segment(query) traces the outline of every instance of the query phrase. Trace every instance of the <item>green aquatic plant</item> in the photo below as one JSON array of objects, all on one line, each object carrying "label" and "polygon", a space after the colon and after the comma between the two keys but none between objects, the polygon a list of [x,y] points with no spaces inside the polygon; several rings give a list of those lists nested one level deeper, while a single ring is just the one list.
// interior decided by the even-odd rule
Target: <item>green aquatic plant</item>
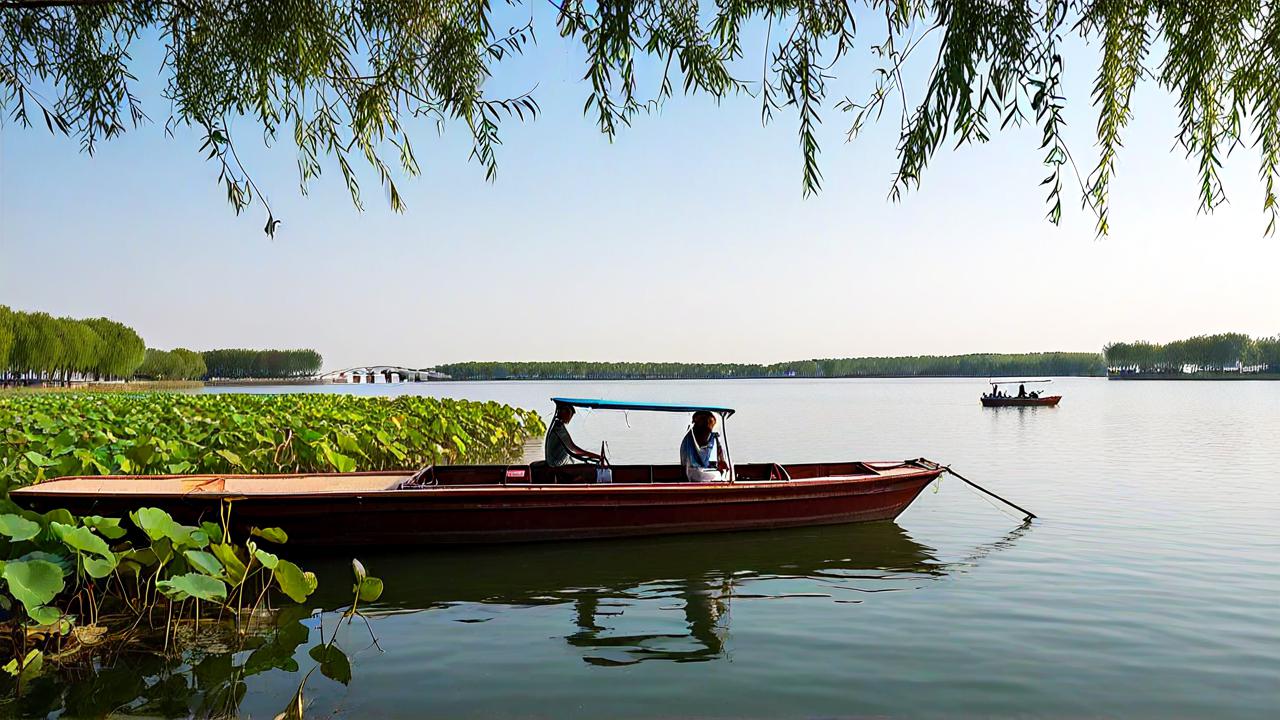
[{"label": "green aquatic plant", "polygon": [[[260,547],[252,538],[238,544],[229,534],[232,503],[226,502],[219,523],[205,522],[198,526],[180,524],[162,509],[142,508],[129,514],[127,529],[121,519],[96,516],[76,518],[63,509],[41,514],[12,507],[0,516],[0,607],[9,618],[0,624],[0,643],[7,643],[12,662],[3,669],[22,680],[38,672],[48,652],[59,658],[74,658],[109,638],[118,646],[152,632],[163,635],[162,654],[172,651],[178,627],[205,622],[228,624],[242,640],[249,631],[245,620],[271,604],[272,591],[295,603],[304,603],[319,586],[315,575]],[[280,528],[255,528],[252,535],[282,546],[288,537]]]},{"label": "green aquatic plant", "polygon": [[183,395],[159,393],[135,394],[68,394],[16,395],[0,397],[0,490],[65,475],[315,472],[417,468],[430,463],[510,460],[519,457],[524,440],[545,431],[538,414],[497,403],[407,396],[383,398],[325,394],[250,395],[242,394]]},{"label": "green aquatic plant", "polygon": [[305,687],[313,671],[318,669],[323,676],[347,686],[353,677],[350,657],[337,645],[337,633],[344,620],[349,624],[356,617],[363,619],[368,627],[373,644],[377,646],[377,640],[367,619],[359,610],[360,602],[374,602],[382,595],[383,583],[381,579],[369,575],[361,561],[353,558],[351,565],[354,578],[352,602],[335,624],[328,640],[324,640],[324,625],[320,628],[321,642],[309,649],[308,654],[318,664],[305,674],[282,712],[274,720],[303,720],[305,713]]}]

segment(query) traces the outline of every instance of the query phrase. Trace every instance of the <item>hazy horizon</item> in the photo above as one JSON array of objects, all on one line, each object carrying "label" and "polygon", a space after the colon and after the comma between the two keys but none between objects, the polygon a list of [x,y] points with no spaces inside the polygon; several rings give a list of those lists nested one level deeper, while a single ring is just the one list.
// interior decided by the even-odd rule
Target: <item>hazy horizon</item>
[{"label": "hazy horizon", "polygon": [[[374,177],[364,174],[365,213],[354,210],[334,167],[302,198],[290,145],[266,149],[248,126],[240,128],[240,149],[283,223],[275,240],[262,234],[265,211],[258,205],[235,217],[189,129],[164,137],[167,104],[153,91],[142,98],[152,121],[85,156],[71,140],[5,121],[0,136],[0,304],[61,315],[110,317],[135,327],[153,348],[313,347],[324,355],[326,369],[374,363],[421,367],[468,360],[586,360],[767,363],[810,358],[1097,350],[1110,341],[1165,341],[1218,331],[1274,336],[1280,329],[1275,270],[1280,264],[1280,240],[1261,236],[1266,223],[1253,152],[1237,152],[1222,171],[1231,202],[1212,216],[1197,216],[1196,167],[1171,149],[1178,116],[1171,97],[1146,83],[1139,89],[1112,193],[1111,237],[1095,240],[1092,216],[1078,209],[1078,192],[1068,185],[1061,228],[1045,221],[1038,130],[1001,133],[986,145],[939,151],[918,189],[896,204],[887,200],[898,130],[892,121],[870,128],[853,145],[841,142],[850,118],[828,106],[821,131],[824,190],[817,197],[802,199],[795,118],[784,114],[762,128],[756,99],[739,96],[718,107],[704,98],[675,98],[655,117],[640,117],[610,145],[583,114],[578,51],[552,32],[491,82],[494,94],[519,93],[536,83],[544,114],[532,123],[504,125],[498,181],[487,184],[461,133],[418,125],[416,150],[425,175],[399,182],[409,211],[392,214]],[[1092,168],[1094,49],[1077,47],[1066,55],[1070,139],[1083,173]],[[831,101],[870,90],[870,77],[849,75],[832,82]],[[158,59],[139,52],[139,67],[158,68]]]}]

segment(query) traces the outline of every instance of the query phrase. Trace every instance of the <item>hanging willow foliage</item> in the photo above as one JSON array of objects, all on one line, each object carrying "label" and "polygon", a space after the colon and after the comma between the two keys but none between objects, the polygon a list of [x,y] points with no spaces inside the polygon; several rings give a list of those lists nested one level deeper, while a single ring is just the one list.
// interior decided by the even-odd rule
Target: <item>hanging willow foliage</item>
[{"label": "hanging willow foliage", "polygon": [[[1050,221],[1061,218],[1064,177],[1080,182],[1083,204],[1096,214],[1098,234],[1108,233],[1109,191],[1137,83],[1152,81],[1175,97],[1179,110],[1177,145],[1198,164],[1200,211],[1210,212],[1226,199],[1218,171],[1226,154],[1242,143],[1256,148],[1270,234],[1277,221],[1276,179],[1280,169],[1280,15],[1275,0],[618,0],[508,1],[495,9],[485,0],[275,0],[271,2],[48,0],[0,0],[0,83],[5,111],[22,124],[42,121],[53,131],[76,137],[87,152],[145,119],[131,59],[138,43],[162,43],[166,99],[173,108],[165,126],[190,125],[203,131],[205,151],[237,213],[258,200],[266,206],[268,234],[278,223],[236,150],[230,127],[233,117],[253,121],[270,142],[289,135],[296,146],[302,192],[328,162],[337,166],[357,207],[363,203],[354,161],[365,160],[397,211],[405,207],[391,167],[410,177],[420,172],[405,122],[415,116],[465,126],[472,138],[474,159],[494,178],[501,120],[532,117],[540,110],[531,91],[514,97],[489,98],[483,87],[499,65],[531,44],[539,13],[553,12],[555,28],[585,51],[586,111],[609,137],[681,89],[717,100],[738,92],[760,98],[765,121],[782,109],[797,114],[804,194],[820,189],[818,125],[832,83],[850,62],[863,73],[866,59],[851,57],[857,38],[871,49],[874,90],[866,97],[832,103],[850,116],[849,138],[892,105],[900,109],[899,167],[889,193],[895,198],[920,183],[929,160],[942,145],[981,142],[1008,126],[1032,125],[1040,131]],[[1091,172],[1078,171],[1063,137],[1063,44],[1069,36],[1082,37],[1099,48],[1100,61],[1093,90],[1099,154]],[[645,59],[663,69],[646,91],[636,66]],[[765,37],[764,58],[746,56],[759,35]]]}]

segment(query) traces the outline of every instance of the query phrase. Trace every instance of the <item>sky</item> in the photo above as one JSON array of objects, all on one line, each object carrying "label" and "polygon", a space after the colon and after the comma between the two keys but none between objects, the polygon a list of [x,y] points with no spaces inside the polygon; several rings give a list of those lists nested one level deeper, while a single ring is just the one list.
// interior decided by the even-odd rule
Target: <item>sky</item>
[{"label": "sky", "polygon": [[[897,202],[888,201],[898,128],[892,113],[849,145],[843,139],[850,118],[828,103],[821,132],[824,191],[804,199],[795,114],[782,112],[762,127],[757,99],[675,98],[608,141],[583,112],[582,55],[539,16],[538,45],[500,68],[489,86],[493,96],[534,90],[544,113],[534,122],[505,124],[496,183],[468,158],[466,133],[421,126],[414,138],[423,176],[398,183],[409,210],[392,213],[374,178],[365,175],[365,211],[356,211],[332,165],[304,198],[299,192],[292,146],[268,147],[243,131],[241,152],[283,223],[274,239],[264,235],[261,206],[235,216],[194,131],[163,132],[169,105],[158,95],[157,54],[138,52],[144,106],[153,121],[85,155],[74,141],[6,121],[0,128],[0,304],[76,317],[107,316],[135,327],[152,348],[312,347],[323,353],[327,370],[370,363],[420,367],[465,360],[584,360],[766,362],[819,357],[1068,350],[1094,351],[1113,340],[1163,340],[1228,330],[1266,336],[1280,332],[1280,238],[1263,236],[1262,189],[1251,149],[1237,150],[1223,168],[1230,202],[1211,216],[1198,215],[1196,166],[1173,147],[1177,114],[1170,96],[1149,83],[1139,89],[1112,191],[1111,235],[1099,240],[1075,193],[1068,196],[1062,226],[1045,221],[1038,130],[1001,133],[991,143],[939,152],[919,188]],[[1077,43],[1066,55],[1070,147],[1087,173],[1095,158],[1090,90],[1097,50]],[[872,82],[861,46],[831,88],[831,99],[866,93]],[[758,63],[762,35],[748,57]]]}]

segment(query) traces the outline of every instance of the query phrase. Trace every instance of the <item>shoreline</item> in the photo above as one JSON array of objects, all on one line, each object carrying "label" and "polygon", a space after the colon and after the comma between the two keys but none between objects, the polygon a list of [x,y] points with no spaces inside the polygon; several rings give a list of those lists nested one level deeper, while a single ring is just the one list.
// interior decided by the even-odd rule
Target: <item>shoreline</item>
[{"label": "shoreline", "polygon": [[167,380],[163,381],[143,380],[133,380],[126,382],[95,382],[75,381],[68,385],[55,384],[45,385],[22,385],[0,386],[0,394],[15,395],[19,394],[62,393],[80,392],[97,393],[166,392],[199,389],[207,384],[200,381],[187,381]]},{"label": "shoreline", "polygon": [[325,381],[312,378],[287,378],[279,379],[257,378],[245,378],[243,379],[227,379],[207,380],[203,382],[203,386],[210,387],[228,387],[268,385],[272,386],[281,385],[315,385],[332,384]]},{"label": "shoreline", "polygon": [[1119,381],[1275,381],[1280,380],[1280,373],[1240,373],[1215,373],[1149,374],[1117,375],[1107,375],[1108,380]]},{"label": "shoreline", "polygon": [[423,383],[464,382],[604,382],[625,381],[629,382],[642,381],[669,382],[674,381],[707,381],[767,380],[790,381],[818,380],[879,379],[985,379],[1011,377],[1038,378],[1105,378],[1104,374],[1057,374],[1035,375],[911,375],[907,374],[899,375],[885,374],[881,375],[812,376],[796,376],[792,377],[772,376],[700,377],[619,377],[603,378],[581,377],[457,378],[442,380],[421,381]]}]

